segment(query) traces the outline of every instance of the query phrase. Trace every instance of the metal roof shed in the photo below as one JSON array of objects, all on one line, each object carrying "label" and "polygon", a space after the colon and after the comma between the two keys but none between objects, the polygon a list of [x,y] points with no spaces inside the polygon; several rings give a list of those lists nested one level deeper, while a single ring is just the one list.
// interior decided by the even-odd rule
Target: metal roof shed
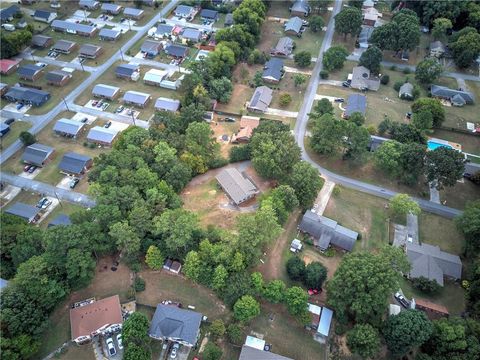
[{"label": "metal roof shed", "polygon": [[317,331],[321,336],[327,337],[329,336],[330,328],[333,316],[333,311],[323,306],[322,310],[319,325]]},{"label": "metal roof shed", "polygon": [[87,140],[91,142],[106,145],[111,145],[113,142],[118,133],[116,131],[102,127],[98,126],[94,126],[96,127],[91,128],[87,136]]},{"label": "metal roof shed", "polygon": [[23,218],[25,220],[30,223],[34,221],[38,215],[41,210],[41,209],[34,206],[25,204],[20,202],[16,202],[18,203],[15,203],[9,208],[5,211],[5,213]]},{"label": "metal roof shed", "polygon": [[71,119],[61,118],[56,123],[53,128],[53,131],[63,134],[71,135],[75,137],[82,129],[85,125],[86,124],[78,121],[76,121]]},{"label": "metal roof shed", "polygon": [[282,356],[269,351],[260,350],[249,346],[245,344],[242,348],[239,359],[237,360],[293,360],[293,359]]}]

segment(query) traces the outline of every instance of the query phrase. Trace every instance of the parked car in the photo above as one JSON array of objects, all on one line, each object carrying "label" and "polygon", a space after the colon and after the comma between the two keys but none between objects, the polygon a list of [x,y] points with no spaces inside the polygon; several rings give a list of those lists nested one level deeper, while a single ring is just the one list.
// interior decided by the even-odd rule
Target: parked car
[{"label": "parked car", "polygon": [[121,351],[123,349],[122,336],[121,332],[120,334],[117,335],[117,341],[118,347]]},{"label": "parked car", "polygon": [[99,101],[95,100],[91,102],[93,103],[90,105],[95,106],[99,103],[97,102]]},{"label": "parked car", "polygon": [[43,68],[44,67],[48,65],[46,63],[38,62],[37,61],[36,65]]},{"label": "parked car", "polygon": [[42,208],[45,202],[49,200],[45,197],[44,197],[40,199],[37,203],[36,207],[41,208]]},{"label": "parked car", "polygon": [[110,356],[112,356],[116,355],[116,351],[113,340],[112,338],[107,338],[106,342],[108,350]]},{"label": "parked car", "polygon": [[74,178],[69,182],[69,186],[71,189],[76,188],[74,187],[78,184],[79,180],[78,178]]},{"label": "parked car", "polygon": [[47,199],[48,198],[46,198],[41,207],[41,209],[45,209],[49,207],[52,203],[52,201]]},{"label": "parked car", "polygon": [[86,117],[81,120],[82,123],[86,123],[88,120],[88,118]]},{"label": "parked car", "polygon": [[340,103],[342,103],[346,100],[343,98],[335,98],[334,101]]},{"label": "parked car", "polygon": [[28,173],[32,174],[37,168],[37,166],[33,166],[35,165],[31,166],[29,170],[28,169]]},{"label": "parked car", "polygon": [[175,359],[177,357],[177,353],[180,346],[178,343],[174,343],[171,351],[170,357],[171,359]]},{"label": "parked car", "polygon": [[108,108],[110,104],[108,103],[104,103],[102,106],[102,110],[104,111]]},{"label": "parked car", "polygon": [[23,172],[28,172],[32,166],[33,165],[25,165],[23,169],[25,171]]},{"label": "parked car", "polygon": [[229,117],[225,117],[224,120],[226,122],[234,122],[236,121],[235,118]]},{"label": "parked car", "polygon": [[408,300],[399,292],[396,292],[394,296],[397,301],[405,308],[409,308],[410,306],[410,304]]},{"label": "parked car", "polygon": [[104,126],[104,128],[109,128],[112,124],[111,120],[110,122],[109,120]]},{"label": "parked car", "polygon": [[9,118],[11,119],[7,119],[4,123],[7,125],[11,125],[15,120],[14,118]]},{"label": "parked car", "polygon": [[22,108],[23,108],[24,104],[23,103],[19,103],[16,105],[16,109],[19,110]]},{"label": "parked car", "polygon": [[406,118],[409,119],[413,118],[412,117],[412,113],[411,112],[407,112],[406,114]]},{"label": "parked car", "polygon": [[124,110],[124,106],[119,106],[115,111],[116,113],[120,113]]},{"label": "parked car", "polygon": [[97,108],[100,108],[102,106],[103,102],[100,100],[96,105]]},{"label": "parked car", "polygon": [[131,109],[129,109],[127,113],[130,117],[133,113],[133,110]]}]

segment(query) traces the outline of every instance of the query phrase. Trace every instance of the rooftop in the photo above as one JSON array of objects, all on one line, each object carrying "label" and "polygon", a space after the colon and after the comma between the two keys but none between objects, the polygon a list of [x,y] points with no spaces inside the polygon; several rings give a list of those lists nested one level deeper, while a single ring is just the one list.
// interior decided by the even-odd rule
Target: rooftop
[{"label": "rooftop", "polygon": [[25,204],[20,202],[16,202],[11,206],[7,209],[6,208],[5,213],[21,217],[27,221],[31,221],[40,211],[41,209],[34,206]]},{"label": "rooftop", "polygon": [[256,194],[257,190],[254,184],[249,180],[244,177],[237,169],[233,168],[226,168],[219,173],[216,177],[221,186],[228,195],[237,205]]},{"label": "rooftop", "polygon": [[363,115],[365,115],[366,111],[366,97],[365,95],[355,94],[351,94],[348,98],[345,112],[345,116],[351,116],[354,112],[358,112],[362,114]]}]

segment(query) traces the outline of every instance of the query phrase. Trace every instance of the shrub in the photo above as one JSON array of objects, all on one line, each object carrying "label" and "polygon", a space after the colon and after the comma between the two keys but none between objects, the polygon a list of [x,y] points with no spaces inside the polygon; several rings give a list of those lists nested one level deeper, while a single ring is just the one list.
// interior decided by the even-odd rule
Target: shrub
[{"label": "shrub", "polygon": [[368,131],[370,135],[375,135],[377,131],[374,125],[371,125],[367,126],[367,131]]},{"label": "shrub", "polygon": [[209,328],[211,334],[214,338],[218,338],[222,337],[225,333],[226,329],[224,324],[222,320],[220,319],[218,319],[213,321]]},{"label": "shrub", "polygon": [[412,286],[425,293],[432,294],[438,293],[441,289],[441,287],[435,280],[431,280],[427,278],[423,277],[417,277],[419,278],[415,278],[411,279],[412,285]]},{"label": "shrub", "polygon": [[220,360],[222,356],[222,349],[216,345],[211,342],[209,342],[205,347],[202,358],[205,360]]},{"label": "shrub", "polygon": [[25,146],[28,146],[33,144],[36,142],[36,138],[34,135],[27,131],[22,131],[19,135],[19,137],[22,142]]},{"label": "shrub", "polygon": [[320,74],[320,78],[323,79],[328,79],[329,75],[329,72],[326,70],[321,70],[319,76]]},{"label": "shrub", "polygon": [[323,254],[327,257],[334,257],[336,254],[336,252],[334,248],[333,247],[329,247]]},{"label": "shrub", "polygon": [[293,256],[288,260],[286,265],[287,269],[287,272],[289,276],[292,280],[302,280],[304,275],[305,269],[305,262],[297,256]]},{"label": "shrub", "polygon": [[339,186],[334,186],[333,191],[332,189],[332,193],[335,197],[336,196],[340,195],[341,191],[341,190]]},{"label": "shrub", "polygon": [[227,327],[227,336],[230,342],[236,345],[240,345],[243,341],[244,336],[242,327],[239,324],[233,323]]},{"label": "shrub", "polygon": [[286,93],[282,93],[280,96],[280,100],[279,101],[281,106],[286,106],[290,104],[292,100],[292,98],[290,94]]},{"label": "shrub", "polygon": [[145,290],[145,280],[140,277],[136,277],[135,279],[134,286],[136,292],[141,292]]},{"label": "shrub", "polygon": [[406,67],[401,71],[405,74],[410,74],[411,72],[410,68],[408,67]]},{"label": "shrub", "polygon": [[390,68],[390,70],[395,71],[396,69],[396,65],[391,65]]},{"label": "shrub", "polygon": [[251,158],[250,147],[248,144],[243,145],[235,146],[230,149],[229,158],[230,162],[236,162],[245,160],[249,160]]},{"label": "shrub", "polygon": [[401,87],[404,83],[403,81],[399,81],[395,82],[393,87],[395,91],[399,91]]},{"label": "shrub", "polygon": [[389,76],[390,75],[384,74],[386,75],[382,75],[380,80],[381,84],[386,85],[388,84],[390,79]]}]

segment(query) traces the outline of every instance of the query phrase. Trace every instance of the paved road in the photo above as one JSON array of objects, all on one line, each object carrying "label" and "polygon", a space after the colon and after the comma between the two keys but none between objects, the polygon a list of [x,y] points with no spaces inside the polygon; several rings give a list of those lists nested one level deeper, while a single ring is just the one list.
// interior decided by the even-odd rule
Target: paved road
[{"label": "paved road", "polygon": [[86,207],[91,207],[95,206],[95,201],[86,195],[57,187],[37,181],[19,176],[6,173],[0,171],[0,177],[1,181],[21,188],[43,194],[48,196],[57,197],[61,200],[63,200],[77,204]]},{"label": "paved road", "polygon": [[[298,115],[294,131],[295,137],[298,144],[302,151],[302,159],[312,164],[324,176],[331,181],[349,188],[383,198],[388,199],[396,195],[396,192],[377,186],[336,174],[322,167],[309,157],[305,149],[304,141],[308,119],[308,115],[313,104],[319,83],[319,73],[322,69],[323,65],[323,54],[330,46],[332,41],[334,30],[334,16],[340,11],[342,2],[341,0],[336,0],[332,15],[328,24],[327,30],[320,50],[318,59],[312,72],[312,76],[305,92],[305,97]],[[452,218],[461,214],[462,211],[431,202],[427,200],[414,198],[419,204],[422,209],[448,218]]]}]

